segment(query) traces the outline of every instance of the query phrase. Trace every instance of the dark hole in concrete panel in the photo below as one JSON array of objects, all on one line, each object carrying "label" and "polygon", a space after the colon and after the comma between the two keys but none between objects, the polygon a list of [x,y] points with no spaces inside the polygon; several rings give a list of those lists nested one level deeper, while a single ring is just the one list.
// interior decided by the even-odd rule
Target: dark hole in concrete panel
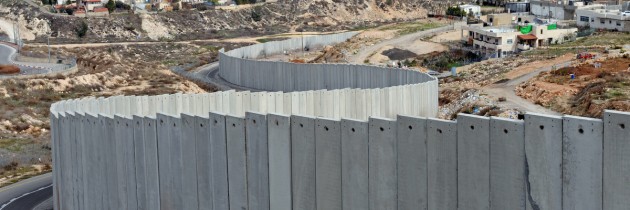
[{"label": "dark hole in concrete panel", "polygon": [[380,127],[380,131],[384,131],[384,128],[382,127]]},{"label": "dark hole in concrete panel", "polygon": [[621,123],[620,125],[619,123],[619,127],[622,129],[625,129],[625,124]]},{"label": "dark hole in concrete panel", "polygon": [[219,122],[215,119],[214,122],[216,124]]},{"label": "dark hole in concrete panel", "polygon": [[233,122],[232,126],[235,127],[235,124]]},{"label": "dark hole in concrete panel", "polygon": [[163,120],[160,120],[161,125],[163,122],[164,124]]},{"label": "dark hole in concrete panel", "polygon": [[544,125],[541,125],[539,126],[540,130],[544,130]]},{"label": "dark hole in concrete panel", "polygon": [[472,130],[476,129],[475,128],[474,125],[471,125],[470,128]]},{"label": "dark hole in concrete panel", "polygon": [[506,135],[508,132],[508,131],[509,130],[505,129],[503,130]]},{"label": "dark hole in concrete panel", "polygon": [[176,124],[174,122],[173,127],[176,127]]},{"label": "dark hole in concrete panel", "polygon": [[251,121],[254,122],[252,123],[256,124],[256,120],[255,119]]},{"label": "dark hole in concrete panel", "polygon": [[326,126],[324,126],[324,129],[327,131],[330,129]]},{"label": "dark hole in concrete panel", "polygon": [[277,120],[276,119],[275,123],[278,127],[279,124],[279,121]]},{"label": "dark hole in concrete panel", "polygon": [[585,131],[581,128],[577,131],[581,134],[585,133],[583,132]]},{"label": "dark hole in concrete panel", "polygon": [[412,130],[414,128],[410,125],[408,126],[409,130]]},{"label": "dark hole in concrete panel", "polygon": [[300,127],[304,127],[303,124],[300,123],[300,125],[299,123]]},{"label": "dark hole in concrete panel", "polygon": [[437,129],[437,132],[441,134],[442,132],[442,130],[441,129]]},{"label": "dark hole in concrete panel", "polygon": [[355,128],[352,128],[351,131],[354,132],[355,132]]},{"label": "dark hole in concrete panel", "polygon": [[203,124],[200,124],[200,127],[203,127]]}]

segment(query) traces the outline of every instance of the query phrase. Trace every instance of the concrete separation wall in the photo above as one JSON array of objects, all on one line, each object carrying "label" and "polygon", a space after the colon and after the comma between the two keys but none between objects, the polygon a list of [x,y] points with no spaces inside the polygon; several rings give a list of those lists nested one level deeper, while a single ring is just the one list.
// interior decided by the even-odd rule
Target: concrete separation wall
[{"label": "concrete separation wall", "polygon": [[[345,33],[299,38],[270,42],[243,47],[226,52],[220,51],[220,66],[219,75],[228,82],[239,86],[256,90],[272,91],[281,91],[273,93],[252,93],[242,92],[245,96],[250,95],[250,108],[275,101],[276,107],[269,106],[251,109],[255,112],[306,115],[336,119],[342,118],[367,120],[369,116],[375,117],[394,118],[398,114],[433,117],[437,115],[438,101],[438,83],[437,79],[424,73],[405,69],[347,64],[300,64],[270,61],[260,61],[255,59],[268,55],[277,54],[299,49],[303,47],[312,49],[321,46],[343,42],[357,34],[357,32],[347,32]],[[240,117],[245,113],[235,113]]]},{"label": "concrete separation wall", "polygon": [[625,154],[630,113],[606,111],[603,120],[569,116],[559,117],[527,113],[524,121],[482,117],[460,114],[457,122],[400,115],[393,119],[371,118],[367,120],[339,120],[294,115],[247,113],[243,116],[232,116],[224,113],[196,111],[198,107],[169,102],[187,97],[175,95],[166,98],[154,97],[117,97],[106,99],[81,99],[53,104],[51,118],[54,170],[54,197],[56,209],[408,209],[603,209],[622,209],[626,208],[629,173],[625,173],[630,156]]}]

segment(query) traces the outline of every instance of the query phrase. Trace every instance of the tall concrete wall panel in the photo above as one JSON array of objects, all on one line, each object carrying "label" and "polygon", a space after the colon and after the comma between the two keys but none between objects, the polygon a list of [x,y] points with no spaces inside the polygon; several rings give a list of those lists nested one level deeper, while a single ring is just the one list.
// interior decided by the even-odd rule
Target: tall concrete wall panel
[{"label": "tall concrete wall panel", "polygon": [[[55,209],[295,209],[572,209],[626,209],[627,180],[626,165],[630,160],[626,152],[630,113],[606,111],[603,120],[569,116],[557,117],[528,113],[522,121],[459,114],[457,121],[446,121],[415,116],[398,116],[394,119],[371,118],[367,120],[322,118],[317,116],[279,115],[249,112],[244,116],[227,115],[211,107],[199,109],[194,98],[201,96],[201,103],[230,106],[239,102],[236,91],[229,91],[213,97],[228,99],[219,103],[210,100],[211,94],[190,95],[168,96],[148,97],[163,100],[161,107],[155,106],[108,106],[127,100],[90,98],[53,104],[51,120],[53,156],[53,196]],[[299,101],[329,100],[341,104],[353,104],[341,98],[367,90],[340,89],[327,93],[313,91],[303,94],[269,93],[275,104],[265,102],[264,108],[302,110],[306,113],[332,112],[340,117],[355,110],[330,107],[300,107]],[[409,107],[401,106],[397,110],[382,109],[381,103],[388,103],[392,94],[376,91],[372,95],[376,102],[368,107],[383,112],[406,112]],[[405,98],[407,93],[403,86],[391,93]],[[240,97],[244,102],[248,93],[242,92]]]},{"label": "tall concrete wall panel", "polygon": [[522,121],[493,118],[490,121],[490,209],[500,210],[501,209],[525,209],[525,196],[523,196],[525,191],[525,159],[524,126]]},{"label": "tall concrete wall panel", "polygon": [[316,206],[318,210],[342,210],[341,191],[342,182],[341,177],[341,125],[339,121],[334,121],[326,119],[317,119],[315,122],[315,158],[316,200]]},{"label": "tall concrete wall panel", "polygon": [[458,173],[457,166],[457,125],[455,122],[433,119],[427,120],[427,178],[427,201],[428,209],[457,209],[457,188],[458,190],[457,177]]},{"label": "tall concrete wall panel", "polygon": [[562,209],[562,117],[549,116],[529,113],[525,117],[525,128],[526,180],[526,206],[528,210],[543,209]]},{"label": "tall concrete wall panel", "polygon": [[490,209],[490,137],[489,133],[490,129],[489,118],[481,117],[470,115],[460,114],[457,119],[458,151],[457,149],[458,165],[458,209],[473,209],[477,210],[486,209]]},{"label": "tall concrete wall panel", "polygon": [[315,139],[315,120],[311,118],[293,115],[295,116],[291,116],[291,126],[292,166],[291,168],[292,172],[291,179],[292,185],[293,209],[316,210],[316,205],[315,197],[316,195],[316,180],[315,172],[316,168]]},{"label": "tall concrete wall panel", "polygon": [[368,123],[359,121],[347,120],[341,120],[341,155],[342,161],[341,165],[342,175],[342,205],[343,209],[354,209],[358,210],[365,209],[369,209],[368,200],[369,200],[368,193],[368,160],[369,156],[368,149]]},{"label": "tall concrete wall panel", "polygon": [[603,210],[623,209],[630,206],[630,200],[628,199],[630,195],[630,189],[627,184],[630,179],[630,161],[629,163],[630,155],[628,152],[630,149],[630,128],[625,127],[630,125],[630,115],[626,113],[614,111],[608,111],[604,113],[604,142],[603,177]]},{"label": "tall concrete wall panel", "polygon": [[595,210],[602,209],[602,196],[603,134],[603,125],[602,120],[568,116],[563,117],[563,160],[562,164],[563,170],[563,209],[584,210],[588,209]]},{"label": "tall concrete wall panel", "polygon": [[427,175],[428,171],[427,164],[427,146],[426,119],[410,117],[399,116],[397,120],[397,160],[397,165],[398,185],[397,189],[398,199],[398,209],[427,209]]},{"label": "tall concrete wall panel", "polygon": [[396,143],[396,122],[377,118],[370,118],[369,135],[369,156],[368,160],[369,164],[369,205],[370,209],[397,209],[397,172],[396,168],[397,164]]}]

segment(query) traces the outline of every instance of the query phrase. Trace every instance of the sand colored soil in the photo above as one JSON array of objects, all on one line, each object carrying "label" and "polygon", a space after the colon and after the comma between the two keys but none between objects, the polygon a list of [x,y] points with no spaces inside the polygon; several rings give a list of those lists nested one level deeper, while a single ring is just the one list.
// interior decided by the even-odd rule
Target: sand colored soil
[{"label": "sand colored soil", "polygon": [[0,65],[0,74],[15,74],[20,73],[20,68],[16,66],[12,65]]}]

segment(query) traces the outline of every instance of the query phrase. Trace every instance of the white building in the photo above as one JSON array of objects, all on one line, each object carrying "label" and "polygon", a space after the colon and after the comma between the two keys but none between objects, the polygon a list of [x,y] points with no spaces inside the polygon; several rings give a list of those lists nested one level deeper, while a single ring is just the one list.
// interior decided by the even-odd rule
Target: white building
[{"label": "white building", "polygon": [[602,5],[590,5],[581,8],[576,11],[576,22],[578,26],[588,26],[591,28],[623,31],[630,32],[630,11],[626,12],[622,11],[622,5],[614,5],[610,6]]},{"label": "white building", "polygon": [[465,4],[463,5],[459,5],[458,7],[464,11],[469,16],[471,15],[477,17],[481,16],[481,7],[477,5],[473,5]]},{"label": "white building", "polygon": [[531,0],[530,3],[530,10],[531,14],[541,17],[552,18],[562,20],[573,20],[575,16],[575,11],[580,7],[584,6],[584,3],[580,1],[566,0],[553,1],[545,0]]},{"label": "white building", "polygon": [[561,44],[561,43],[574,40],[577,32],[577,28],[563,29],[558,29],[556,24],[536,25],[524,25],[517,29],[516,25],[503,26],[497,27],[483,27],[481,24],[462,27],[462,40],[472,46],[473,50],[489,57],[503,57],[507,56],[541,46],[546,46],[554,44]]}]

